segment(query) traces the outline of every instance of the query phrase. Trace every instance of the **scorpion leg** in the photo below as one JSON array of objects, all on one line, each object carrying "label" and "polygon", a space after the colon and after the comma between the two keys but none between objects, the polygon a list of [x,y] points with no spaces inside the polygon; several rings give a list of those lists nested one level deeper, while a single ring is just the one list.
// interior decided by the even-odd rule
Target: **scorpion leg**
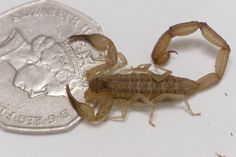
[{"label": "scorpion leg", "polygon": [[164,73],[160,75],[156,75],[155,73],[151,72],[150,74],[154,80],[157,80],[155,81],[159,82],[163,80],[172,74],[172,71],[162,68],[159,68],[164,71],[166,71]]},{"label": "scorpion leg", "polygon": [[103,35],[99,34],[91,34],[89,35],[74,35],[69,38],[69,41],[72,42],[79,41],[77,40],[85,41],[89,42],[93,47],[99,51],[107,51],[107,54],[106,63],[95,67],[88,71],[87,71],[86,75],[88,80],[90,80],[96,75],[100,73],[102,73],[108,70],[115,65],[116,65],[118,59],[117,52],[116,48],[114,44],[110,39]]},{"label": "scorpion leg", "polygon": [[107,100],[99,105],[99,108],[95,116],[95,121],[100,121],[108,119],[109,116],[111,112],[112,108],[113,99],[112,98],[108,98]]},{"label": "scorpion leg", "polygon": [[214,45],[221,48],[219,49],[216,59],[215,72],[213,73],[208,74],[204,76],[198,80],[197,81],[199,84],[199,88],[200,90],[208,88],[213,85],[217,83],[222,77],[224,73],[227,63],[230,51],[230,48],[226,41],[209,26],[206,23],[202,22],[193,21],[191,22],[181,23],[173,26],[168,29],[160,38],[156,44],[152,52],[152,58],[154,63],[158,65],[160,65],[166,63],[170,57],[170,53],[175,52],[172,50],[167,50],[168,46],[171,41],[172,38],[176,36],[185,36],[193,33],[198,29],[200,29],[202,34],[205,39]]},{"label": "scorpion leg", "polygon": [[121,115],[113,116],[110,117],[111,121],[112,120],[118,121],[116,120],[120,121],[125,120],[127,115],[128,109],[129,104],[126,102],[126,103],[122,105],[122,108]]},{"label": "scorpion leg", "polygon": [[151,64],[142,64],[138,66],[134,68],[135,67],[130,67],[132,68],[122,70],[120,73],[128,74],[133,73],[147,73],[148,72],[150,67],[151,67]]},{"label": "scorpion leg", "polygon": [[151,65],[152,64],[142,64],[132,70],[136,71],[134,72],[142,72],[150,74],[154,80],[157,80],[155,81],[159,82],[163,80],[172,74],[172,71],[169,70],[161,67],[157,67],[164,71],[164,73],[160,75],[158,75],[149,70],[149,69]]},{"label": "scorpion leg", "polygon": [[198,113],[194,113],[191,108],[190,104],[188,103],[187,98],[185,95],[173,94],[162,94],[151,100],[153,103],[162,101],[166,99],[179,100],[184,100],[185,104],[187,108],[187,112],[191,114],[193,116],[199,116],[202,114]]},{"label": "scorpion leg", "polygon": [[152,78],[158,82],[162,81],[163,80],[172,74],[172,71],[165,69],[161,67],[158,67],[162,70],[165,71],[163,74],[159,75],[156,74],[149,70],[149,69],[151,66],[151,64],[140,64],[140,65],[134,68],[132,67],[129,69],[122,70],[120,73],[129,73],[127,74],[134,73],[141,73],[150,74]]},{"label": "scorpion leg", "polygon": [[131,68],[130,70],[132,71],[133,69],[133,72],[145,72],[149,71],[149,69],[151,66],[151,64],[141,64],[135,68]]},{"label": "scorpion leg", "polygon": [[137,67],[133,69],[135,70],[133,71],[138,72],[143,72],[151,75],[152,78],[158,82],[162,81],[163,80],[172,74],[172,71],[166,69],[161,67],[158,67],[162,70],[165,71],[163,74],[159,75],[156,74],[149,70],[149,69],[151,65],[152,64],[142,64]]},{"label": "scorpion leg", "polygon": [[68,97],[74,109],[75,109],[79,116],[89,121],[99,121],[107,119],[111,111],[112,105],[112,98],[108,98],[105,100],[107,101],[102,104],[100,104],[99,108],[96,114],[95,113],[93,107],[86,103],[82,103],[76,100],[70,91],[69,86],[68,84],[66,87],[66,92],[67,90]]},{"label": "scorpion leg", "polygon": [[128,100],[128,104],[131,104],[132,102],[141,101],[145,104],[148,104],[150,107],[149,124],[154,127],[155,127],[155,124],[153,123],[154,115],[155,107],[153,103],[145,96],[139,93],[135,95]]},{"label": "scorpion leg", "polygon": [[110,69],[109,70],[108,72],[104,72],[107,74],[111,74],[117,70],[122,68],[128,64],[126,63],[128,63],[126,58],[125,57],[122,53],[118,52],[118,57],[121,62],[122,63],[118,63]]},{"label": "scorpion leg", "polygon": [[138,93],[139,94],[137,94],[133,96],[125,103],[122,111],[122,115],[120,116],[115,116],[111,118],[117,120],[119,120],[117,119],[121,120],[125,119],[127,114],[128,108],[128,106],[132,104],[134,102],[140,101],[144,103],[144,104],[148,104],[150,107],[149,123],[151,125],[154,127],[155,127],[155,124],[151,121],[153,121],[154,113],[155,110],[154,105],[148,98],[143,95]]}]

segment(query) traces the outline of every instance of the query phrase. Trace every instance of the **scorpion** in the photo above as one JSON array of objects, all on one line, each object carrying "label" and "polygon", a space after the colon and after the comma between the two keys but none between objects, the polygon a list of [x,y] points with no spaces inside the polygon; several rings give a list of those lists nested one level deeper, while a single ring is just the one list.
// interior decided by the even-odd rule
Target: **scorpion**
[{"label": "scorpion", "polygon": [[[205,75],[196,81],[186,78],[174,76],[171,71],[160,67],[165,72],[162,74],[157,74],[149,70],[151,64],[142,64],[134,68],[132,67],[119,72],[114,72],[127,65],[127,59],[119,52],[118,52],[112,40],[105,36],[100,34],[78,35],[74,35],[69,38],[69,42],[84,41],[90,43],[93,47],[99,51],[106,51],[107,53],[105,63],[97,66],[87,71],[86,76],[89,86],[84,95],[86,102],[79,102],[72,94],[68,85],[66,86],[66,90],[69,100],[73,107],[80,117],[90,122],[98,122],[103,121],[109,118],[116,120],[124,120],[127,114],[128,108],[133,102],[142,102],[146,107],[150,107],[149,122],[152,126],[155,126],[153,120],[155,108],[155,104],[162,101],[171,100],[183,100],[187,108],[186,111],[195,116],[199,116],[201,113],[194,113],[191,108],[188,102],[187,97],[214,85],[220,81],[225,71],[230,52],[230,47],[224,39],[217,33],[205,22],[192,21],[178,24],[171,26],[160,38],[155,45],[151,56],[154,64],[159,65],[165,64],[170,59],[171,53],[177,53],[172,50],[167,50],[172,38],[179,36],[185,36],[193,33],[199,29],[203,37],[212,44],[217,47],[219,47],[215,63],[215,72],[210,73]],[[121,112],[121,115],[111,117],[110,115],[114,101],[123,100]],[[119,59],[121,62],[117,63]],[[96,106],[96,111],[94,106],[92,104]]]}]

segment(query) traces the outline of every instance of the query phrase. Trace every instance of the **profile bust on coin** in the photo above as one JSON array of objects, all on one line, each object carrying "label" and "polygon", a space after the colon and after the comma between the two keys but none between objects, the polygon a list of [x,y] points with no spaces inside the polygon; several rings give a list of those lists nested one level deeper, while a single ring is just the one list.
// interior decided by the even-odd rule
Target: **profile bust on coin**
[{"label": "profile bust on coin", "polygon": [[79,75],[74,72],[73,66],[72,66],[65,48],[62,43],[57,42],[54,38],[44,35],[40,35],[36,37],[30,42],[27,41],[18,29],[15,29],[11,31],[9,36],[0,45],[0,60],[8,63],[15,71],[15,76],[13,81],[13,85],[28,93],[30,97],[35,97],[40,95],[57,96],[65,96],[65,91],[64,89],[66,84],[78,80]]}]

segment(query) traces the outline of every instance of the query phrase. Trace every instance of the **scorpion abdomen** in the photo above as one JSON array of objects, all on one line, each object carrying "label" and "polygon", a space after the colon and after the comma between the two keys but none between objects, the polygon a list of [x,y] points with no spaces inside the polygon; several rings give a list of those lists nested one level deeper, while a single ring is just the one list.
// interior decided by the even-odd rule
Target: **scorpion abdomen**
[{"label": "scorpion abdomen", "polygon": [[159,95],[164,94],[182,94],[189,95],[186,93],[190,93],[190,91],[195,91],[196,88],[197,90],[197,86],[196,82],[188,79],[177,77],[171,75],[161,81],[157,81],[149,74],[137,73],[133,73],[131,74],[121,74],[109,75],[105,75],[98,77],[97,77],[91,81],[90,82],[89,86],[91,91],[93,91],[97,93],[102,92],[109,92],[109,93],[113,98],[122,99],[128,99],[137,94],[141,94],[148,98],[152,99]]}]

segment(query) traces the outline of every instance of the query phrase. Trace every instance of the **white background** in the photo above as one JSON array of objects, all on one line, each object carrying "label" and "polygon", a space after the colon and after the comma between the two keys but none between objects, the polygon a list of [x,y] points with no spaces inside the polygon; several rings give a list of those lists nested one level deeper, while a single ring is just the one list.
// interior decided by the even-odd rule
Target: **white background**
[{"label": "white background", "polygon": [[[172,103],[159,104],[156,110],[155,129],[148,124],[148,110],[139,110],[131,108],[126,121],[120,122],[108,121],[95,126],[84,121],[68,133],[61,134],[36,136],[8,133],[4,131],[0,130],[0,157],[28,157],[32,156],[39,157],[61,157],[65,156],[76,157],[120,157],[124,156],[135,157],[215,157],[217,153],[231,157],[236,157],[236,104],[235,93],[236,95],[235,71],[236,55],[233,50],[236,45],[236,19],[235,2],[231,0],[218,1],[214,0],[180,0],[176,1],[168,0],[101,0],[97,1],[93,0],[57,0],[81,11],[92,18],[100,24],[105,34],[111,38],[115,43],[119,51],[123,52],[129,61],[129,65],[135,66],[142,63],[150,63],[151,59],[150,55],[153,47],[157,40],[163,32],[167,30],[169,26],[182,22],[190,21],[194,20],[207,22],[213,28],[228,42],[232,50],[224,78],[215,86],[188,99],[194,111],[203,113],[201,117],[192,117],[184,111],[184,103],[182,102],[171,105]],[[189,37],[177,38],[173,42],[172,47],[178,51],[179,55],[173,55],[169,63],[166,67],[174,72],[175,75],[196,79],[204,74],[214,70],[214,61],[217,50],[208,43],[197,33]],[[0,11],[2,12],[23,3],[27,2],[27,0],[1,0]]]}]

